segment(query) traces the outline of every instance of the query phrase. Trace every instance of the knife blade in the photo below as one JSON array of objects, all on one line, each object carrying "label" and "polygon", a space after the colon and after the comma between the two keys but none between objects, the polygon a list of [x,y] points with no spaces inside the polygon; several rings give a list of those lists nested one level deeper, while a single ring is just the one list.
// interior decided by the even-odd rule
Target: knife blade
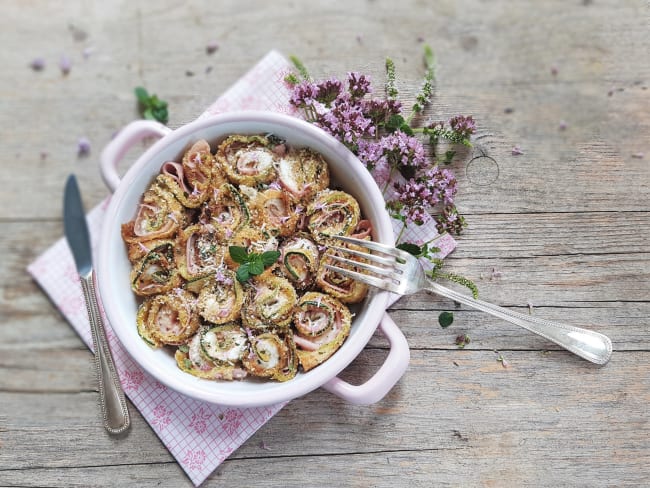
[{"label": "knife blade", "polygon": [[118,434],[127,430],[130,425],[130,417],[122,388],[116,370],[108,343],[102,318],[96,296],[93,275],[91,242],[81,195],[75,175],[71,174],[66,181],[64,193],[64,228],[67,241],[75,261],[88,313],[95,353],[94,357],[99,387],[100,402],[105,428],[110,434]]}]

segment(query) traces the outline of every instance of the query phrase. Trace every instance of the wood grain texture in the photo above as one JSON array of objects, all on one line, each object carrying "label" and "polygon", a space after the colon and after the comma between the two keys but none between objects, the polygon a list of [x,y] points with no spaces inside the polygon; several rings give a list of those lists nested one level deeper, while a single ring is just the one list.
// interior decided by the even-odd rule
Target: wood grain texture
[{"label": "wood grain texture", "polygon": [[[254,0],[87,1],[3,1],[0,29],[6,36],[0,84],[2,166],[0,201],[0,432],[0,486],[192,486],[189,480],[137,411],[132,408],[133,427],[124,440],[110,439],[102,429],[90,352],[26,272],[26,266],[62,235],[61,210],[63,183],[70,172],[77,173],[88,209],[107,195],[98,173],[97,155],[116,131],[137,116],[132,89],[141,84],[170,102],[170,127],[178,127],[194,118],[271,48],[300,57],[316,77],[340,76],[353,69],[369,73],[380,91],[385,57],[395,59],[401,98],[407,106],[414,102],[423,72],[421,53],[423,40],[433,46],[438,60],[435,98],[422,120],[440,120],[460,113],[473,115],[479,124],[473,149],[460,152],[451,166],[459,181],[458,205],[470,224],[445,268],[475,280],[483,299],[524,312],[597,330],[612,338],[615,353],[607,366],[598,368],[525,331],[443,299],[421,293],[401,299],[389,311],[406,335],[413,354],[408,372],[384,400],[373,406],[352,406],[320,389],[290,403],[217,469],[203,486],[242,486],[257,478],[272,486],[314,486],[314,473],[326,473],[331,486],[479,486],[483,487],[644,486],[650,464],[650,168],[650,60],[647,55],[650,8],[645,0],[544,1],[411,0],[397,4],[383,0],[306,4],[289,0],[270,3]],[[363,382],[380,366],[387,353],[387,341],[378,333],[342,376],[350,382]],[[436,324],[442,310],[454,310],[455,323],[446,330]],[[89,157],[77,157],[78,138],[89,137],[93,148]],[[56,65],[64,53],[73,61],[71,72],[64,77]],[[36,73],[27,66],[36,56],[45,59],[46,69]],[[472,341],[461,351],[454,343],[458,334],[468,334]],[[139,146],[126,155],[124,169],[145,149]],[[220,49],[208,56],[204,46],[214,38]],[[523,155],[512,156],[513,146],[521,147]]]}]

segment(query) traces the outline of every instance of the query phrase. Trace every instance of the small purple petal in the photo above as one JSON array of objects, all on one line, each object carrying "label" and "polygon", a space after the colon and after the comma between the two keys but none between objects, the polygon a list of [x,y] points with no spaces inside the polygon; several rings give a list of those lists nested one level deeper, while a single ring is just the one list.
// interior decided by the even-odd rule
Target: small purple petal
[{"label": "small purple petal", "polygon": [[512,149],[512,155],[514,156],[523,155],[524,153],[519,146],[514,146]]},{"label": "small purple petal", "polygon": [[33,59],[29,65],[32,70],[37,71],[42,71],[45,67],[45,62],[43,58],[39,57],[34,59]]},{"label": "small purple petal", "polygon": [[567,123],[563,120],[561,120],[559,124],[559,129],[562,130],[566,130],[567,126]]},{"label": "small purple petal", "polygon": [[85,137],[81,137],[78,141],[78,156],[86,156],[90,153],[91,147],[90,141]]},{"label": "small purple petal", "polygon": [[640,152],[630,155],[634,158],[639,159],[643,159],[644,157],[644,153]]},{"label": "small purple petal", "polygon": [[59,63],[59,67],[63,75],[68,75],[71,69],[71,60],[66,56],[64,55],[60,57]]},{"label": "small purple petal", "polygon": [[552,66],[550,71],[553,76],[557,76],[558,72],[558,68],[556,66]]},{"label": "small purple petal", "polygon": [[206,53],[208,54],[212,54],[218,50],[219,46],[219,44],[214,40],[210,41],[206,44]]}]

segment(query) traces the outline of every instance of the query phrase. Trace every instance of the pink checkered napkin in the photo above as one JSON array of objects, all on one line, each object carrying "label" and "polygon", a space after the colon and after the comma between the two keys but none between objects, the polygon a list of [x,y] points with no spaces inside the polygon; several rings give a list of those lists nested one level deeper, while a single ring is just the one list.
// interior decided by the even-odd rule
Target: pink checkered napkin
[{"label": "pink checkered napkin", "polygon": [[[197,401],[169,389],[147,374],[135,363],[122,346],[107,323],[106,330],[118,373],[126,394],[196,486],[202,483],[214,469],[285,405],[281,404],[260,408],[238,409]],[[290,93],[284,82],[284,77],[292,69],[289,63],[279,52],[271,51],[199,117],[204,118],[221,112],[247,109],[266,110],[298,115],[288,103]],[[61,238],[27,267],[28,271],[49,296],[87,345],[92,348],[92,339],[83,297],[76,268],[65,238]],[[107,198],[87,215],[92,244],[96,248],[109,199]],[[436,236],[435,226],[424,226],[409,231],[408,239],[426,241]],[[444,236],[435,243],[441,248],[441,257],[446,256],[456,245],[451,237]]]}]

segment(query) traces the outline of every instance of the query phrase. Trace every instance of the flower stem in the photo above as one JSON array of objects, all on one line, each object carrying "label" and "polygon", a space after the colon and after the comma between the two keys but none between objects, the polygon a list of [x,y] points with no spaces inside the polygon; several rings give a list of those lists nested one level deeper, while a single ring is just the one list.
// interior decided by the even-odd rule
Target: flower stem
[{"label": "flower stem", "polygon": [[382,196],[386,197],[385,196],[386,191],[391,181],[395,167],[393,166],[392,165],[386,182],[382,190]]},{"label": "flower stem", "polygon": [[396,245],[399,244],[400,241],[406,228],[406,222],[403,222],[403,224],[399,234],[397,238],[395,243]]}]

